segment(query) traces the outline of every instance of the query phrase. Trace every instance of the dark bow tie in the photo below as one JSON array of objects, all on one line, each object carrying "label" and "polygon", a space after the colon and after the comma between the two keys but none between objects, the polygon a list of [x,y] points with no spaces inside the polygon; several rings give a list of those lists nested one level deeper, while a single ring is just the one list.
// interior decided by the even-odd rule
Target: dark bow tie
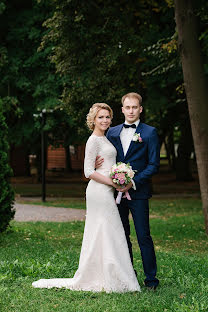
[{"label": "dark bow tie", "polygon": [[129,127],[133,128],[136,128],[136,125],[134,124],[128,125],[124,123],[123,126],[126,128],[131,128]]}]

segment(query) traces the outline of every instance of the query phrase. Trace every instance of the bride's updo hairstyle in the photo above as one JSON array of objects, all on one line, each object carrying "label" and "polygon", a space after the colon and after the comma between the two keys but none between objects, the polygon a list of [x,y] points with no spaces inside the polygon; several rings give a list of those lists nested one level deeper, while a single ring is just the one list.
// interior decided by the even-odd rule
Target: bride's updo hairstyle
[{"label": "bride's updo hairstyle", "polygon": [[110,106],[105,103],[97,103],[93,104],[89,111],[89,113],[87,115],[87,122],[86,122],[89,129],[92,131],[94,130],[94,121],[98,112],[102,109],[109,111],[110,117],[112,120],[113,116],[113,112]]}]

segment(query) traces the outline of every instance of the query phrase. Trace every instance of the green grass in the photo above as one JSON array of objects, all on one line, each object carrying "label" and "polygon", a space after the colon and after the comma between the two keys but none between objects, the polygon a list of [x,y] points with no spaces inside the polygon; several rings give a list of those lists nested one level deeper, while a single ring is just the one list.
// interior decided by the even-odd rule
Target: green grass
[{"label": "green grass", "polygon": [[204,225],[201,210],[201,201],[189,199],[185,200],[150,200],[151,214],[151,232],[155,243],[158,266],[158,276],[160,280],[160,286],[156,292],[150,292],[143,287],[144,278],[140,254],[132,224],[132,236],[135,266],[142,289],[141,293],[112,294],[83,292],[78,292],[62,289],[35,289],[31,287],[32,281],[42,278],[63,277],[72,277],[77,269],[84,226],[84,222],[58,223],[44,223],[38,222],[18,223],[13,221],[11,229],[6,233],[1,234],[0,239],[0,311],[7,312],[13,311],[22,312],[49,312],[53,311],[88,312],[100,311],[105,312],[165,312],[169,311],[184,312],[208,312],[208,306],[208,239],[204,232]]}]

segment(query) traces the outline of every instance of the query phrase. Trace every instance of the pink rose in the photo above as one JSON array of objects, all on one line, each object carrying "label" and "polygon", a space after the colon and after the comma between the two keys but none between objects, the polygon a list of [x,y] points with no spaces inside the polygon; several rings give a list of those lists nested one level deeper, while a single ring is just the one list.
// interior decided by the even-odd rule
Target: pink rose
[{"label": "pink rose", "polygon": [[119,181],[121,185],[125,183],[125,180],[124,179],[120,179]]},{"label": "pink rose", "polygon": [[116,175],[116,179],[117,177],[120,181],[120,179],[125,179],[125,173],[119,173],[117,174]]}]

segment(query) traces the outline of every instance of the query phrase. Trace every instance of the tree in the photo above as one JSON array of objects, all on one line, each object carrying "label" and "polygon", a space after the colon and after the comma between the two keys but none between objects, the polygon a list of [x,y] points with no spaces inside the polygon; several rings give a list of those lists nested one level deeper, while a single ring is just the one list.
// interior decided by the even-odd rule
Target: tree
[{"label": "tree", "polygon": [[[165,144],[168,159],[170,167],[176,172],[176,180],[188,181],[193,179],[191,174],[190,157],[193,150],[193,142],[191,132],[191,128],[189,120],[188,108],[183,83],[183,75],[179,56],[177,52],[177,37],[175,31],[175,26],[170,29],[174,33],[171,37],[161,38],[150,46],[146,47],[144,51],[144,58],[146,55],[146,60],[142,65],[143,73],[142,71],[147,91],[147,97],[146,102],[151,112],[147,117],[151,118],[151,123],[154,121],[159,130],[161,142]],[[175,152],[174,143],[178,143],[177,155]],[[174,13],[173,7],[170,12]]]},{"label": "tree", "polygon": [[[120,107],[120,100],[122,95],[130,91],[137,91],[143,93],[144,89],[143,83],[141,79],[141,64],[144,60],[141,56],[143,48],[149,44],[153,39],[163,34],[167,35],[169,27],[166,17],[167,10],[163,6],[163,1],[156,2],[151,0],[129,1],[89,1],[85,3],[75,0],[52,0],[55,7],[55,11],[52,17],[47,20],[44,24],[48,30],[43,40],[43,47],[47,46],[51,41],[54,46],[51,57],[52,62],[54,62],[57,70],[64,79],[64,87],[62,95],[62,99],[66,107],[75,121],[76,121],[80,131],[80,136],[86,137],[87,132],[84,127],[86,116],[90,106],[95,102],[101,102],[105,101],[111,105],[114,111],[114,117],[113,122],[116,124],[123,120]],[[158,22],[162,16],[161,25],[158,27]]]},{"label": "tree", "polygon": [[9,179],[11,175],[11,169],[8,164],[8,153],[7,130],[7,126],[5,122],[5,119],[2,113],[2,104],[0,101],[0,232],[1,232],[5,231],[9,224],[9,223],[14,216],[15,211],[13,209],[14,192],[13,191],[10,184]]},{"label": "tree", "polygon": [[[54,111],[47,120],[46,129],[50,134],[50,144],[54,143],[53,137],[56,137],[56,142],[64,141],[64,145],[70,144],[74,140],[75,132],[72,126],[72,119],[64,111],[60,109],[62,105],[60,98],[62,90],[62,80],[59,75],[55,71],[55,66],[47,59],[53,46],[49,45],[46,50],[38,51],[42,38],[47,30],[41,26],[45,19],[49,18],[53,11],[50,5],[50,1],[46,1],[39,3],[35,0],[30,1],[24,0],[20,2],[17,0],[12,0],[7,3],[2,12],[0,23],[0,36],[2,45],[0,48],[0,74],[1,78],[0,87],[0,95],[8,127],[8,136],[10,146],[22,146],[26,149],[28,154],[31,153],[40,154],[40,140],[41,124],[38,120],[34,120],[33,114],[37,113],[43,109],[50,109]],[[57,123],[62,126],[57,129]],[[66,133],[72,134],[67,137]],[[57,121],[57,110],[59,112]]]},{"label": "tree", "polygon": [[208,107],[207,100],[208,96],[207,87],[207,78],[205,75],[199,39],[196,11],[196,7],[194,7],[194,1],[190,0],[175,0],[175,16],[178,33],[178,46],[181,58],[186,93],[192,130],[198,169],[202,201],[206,232],[208,235],[208,156]]},{"label": "tree", "polygon": [[[8,164],[8,135],[7,131],[8,131],[3,114],[3,104],[0,97],[0,232],[3,232],[8,226],[10,221],[14,216],[15,211],[12,209],[14,197],[14,193],[9,182],[9,178],[11,175],[11,170]],[[1,43],[0,48],[0,69],[5,63],[6,55],[5,51],[5,47]],[[0,1],[0,15],[2,15],[6,8],[5,1]]]}]

